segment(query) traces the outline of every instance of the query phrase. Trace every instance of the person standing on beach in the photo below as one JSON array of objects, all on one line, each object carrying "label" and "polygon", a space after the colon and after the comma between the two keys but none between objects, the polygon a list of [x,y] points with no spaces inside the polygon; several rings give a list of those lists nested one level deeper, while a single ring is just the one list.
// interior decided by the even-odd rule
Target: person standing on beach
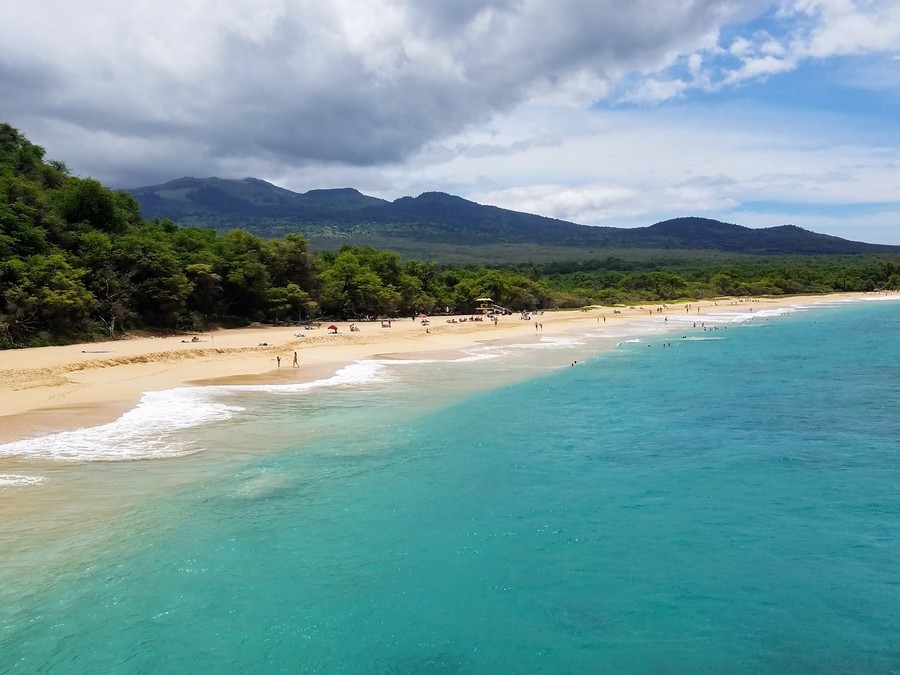
[{"label": "person standing on beach", "polygon": [[298,355],[299,354],[295,351],[293,354],[293,362],[292,366],[294,367],[299,368]]},{"label": "person standing on beach", "polygon": [[276,355],[277,367],[280,368],[281,357]]}]

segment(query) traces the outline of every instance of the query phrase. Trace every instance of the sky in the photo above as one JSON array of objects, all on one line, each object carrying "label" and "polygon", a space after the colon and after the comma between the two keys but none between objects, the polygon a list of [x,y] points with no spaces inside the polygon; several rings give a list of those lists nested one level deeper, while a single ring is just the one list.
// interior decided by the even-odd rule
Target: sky
[{"label": "sky", "polygon": [[890,0],[142,0],[41,0],[5,6],[0,24],[0,116],[80,176],[96,178],[117,189],[157,184],[182,176],[257,177],[298,192],[345,186],[387,199],[439,190],[484,203],[591,225],[634,227],[678,216],[704,216],[757,228],[789,224],[858,241],[900,244],[900,1]]}]

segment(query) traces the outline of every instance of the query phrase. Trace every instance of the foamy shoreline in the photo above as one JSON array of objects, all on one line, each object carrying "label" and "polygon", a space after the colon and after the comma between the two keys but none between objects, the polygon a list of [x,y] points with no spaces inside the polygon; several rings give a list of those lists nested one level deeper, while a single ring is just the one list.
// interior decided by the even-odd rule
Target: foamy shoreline
[{"label": "foamy shoreline", "polygon": [[[191,342],[191,337],[144,338],[0,352],[0,443],[110,423],[127,413],[133,414],[144,393],[207,385],[309,384],[335,376],[342,368],[361,360],[397,357],[446,359],[488,340],[496,344],[534,341],[536,335],[557,335],[573,330],[615,326],[626,332],[632,324],[636,333],[660,333],[689,328],[712,314],[748,313],[807,305],[826,304],[886,297],[882,294],[848,294],[742,299],[722,298],[689,304],[670,304],[660,313],[660,305],[647,303],[630,308],[596,307],[588,311],[545,312],[523,322],[518,315],[501,317],[497,326],[490,321],[460,322],[461,317],[433,317],[428,326],[408,318],[392,322],[390,329],[377,322],[356,323],[359,332],[350,332],[350,322],[337,322],[338,334],[331,334],[325,326],[308,332],[295,327],[235,329],[197,335],[199,342]],[[299,367],[292,366],[294,351],[298,355]]]}]

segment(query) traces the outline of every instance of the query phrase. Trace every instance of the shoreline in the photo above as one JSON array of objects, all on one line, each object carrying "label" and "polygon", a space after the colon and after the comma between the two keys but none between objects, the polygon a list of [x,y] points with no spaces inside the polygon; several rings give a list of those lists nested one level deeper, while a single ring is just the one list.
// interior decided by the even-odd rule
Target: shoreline
[{"label": "shoreline", "polygon": [[[330,377],[343,367],[363,359],[435,358],[439,360],[452,359],[467,347],[488,344],[514,344],[543,335],[560,335],[571,329],[625,326],[638,320],[654,319],[664,324],[670,316],[703,318],[708,315],[884,298],[886,293],[843,293],[839,294],[749,298],[719,298],[690,303],[668,304],[646,303],[631,308],[595,306],[588,310],[549,311],[524,321],[517,315],[501,317],[495,326],[491,320],[461,322],[462,317],[432,317],[428,326],[410,318],[395,320],[388,329],[379,322],[336,322],[337,335],[323,328],[307,331],[297,327],[264,327],[221,330],[197,335],[198,343],[178,338],[140,338],[0,352],[0,444],[113,422],[138,404],[145,392],[213,385],[299,384]],[[292,367],[294,351],[299,358],[299,367]],[[349,332],[350,323],[355,323],[359,332]]]}]

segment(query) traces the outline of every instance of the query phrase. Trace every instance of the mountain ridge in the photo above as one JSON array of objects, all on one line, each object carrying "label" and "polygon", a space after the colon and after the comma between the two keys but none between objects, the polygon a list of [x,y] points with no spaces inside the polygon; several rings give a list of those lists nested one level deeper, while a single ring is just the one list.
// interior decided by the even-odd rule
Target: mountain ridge
[{"label": "mountain ridge", "polygon": [[352,187],[309,190],[300,194],[251,176],[243,179],[199,178],[185,176],[162,184],[127,190],[139,202],[144,218],[169,219],[181,225],[210,227],[220,231],[239,227],[263,236],[279,237],[288,231],[301,231],[315,248],[336,249],[345,244],[370,245],[415,251],[431,245],[465,247],[518,245],[600,249],[708,250],[753,254],[827,254],[900,253],[900,246],[858,242],[810,231],[794,225],[754,228],[696,216],[679,217],[636,228],[590,226],[478,203],[441,191],[426,191],[416,197],[406,196],[391,201],[369,196]]}]

